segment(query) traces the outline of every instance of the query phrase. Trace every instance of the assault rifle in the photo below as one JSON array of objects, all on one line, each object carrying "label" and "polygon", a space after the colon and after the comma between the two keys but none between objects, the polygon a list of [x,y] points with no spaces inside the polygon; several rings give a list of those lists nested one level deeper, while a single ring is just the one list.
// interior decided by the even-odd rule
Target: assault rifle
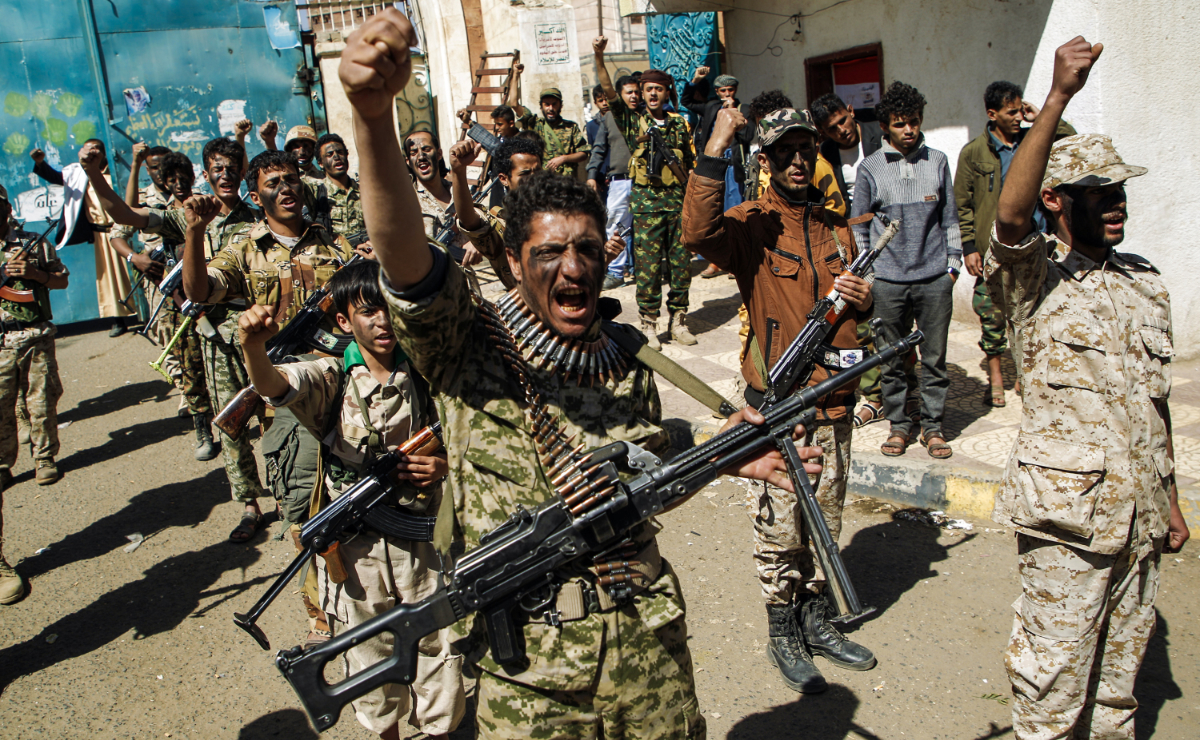
[{"label": "assault rifle", "polygon": [[642,142],[650,141],[653,152],[659,153],[664,157],[665,163],[680,183],[686,186],[688,179],[688,174],[680,160],[666,142],[659,127],[651,124],[646,130],[646,133],[637,137],[635,141]]},{"label": "assault rifle", "polygon": [[332,580],[340,583],[346,577],[334,575],[341,566],[337,550],[340,538],[357,533],[364,525],[393,536],[416,541],[431,541],[434,518],[406,515],[378,505],[392,491],[395,469],[401,458],[408,455],[431,455],[442,446],[440,421],[420,431],[395,450],[380,457],[355,484],[304,524],[300,534],[301,551],[247,614],[236,613],[233,620],[236,625],[250,634],[265,651],[270,648],[269,640],[256,622],[289,582],[313,555],[319,553],[325,557]]},{"label": "assault rifle", "polygon": [[369,241],[369,236],[365,228],[361,230],[344,236],[351,247],[357,247],[366,242]]},{"label": "assault rifle", "polygon": [[[266,344],[267,355],[273,364],[280,364],[285,358],[309,349],[335,353],[341,347],[338,338],[320,327],[333,303],[333,294],[325,285],[313,292],[296,315],[274,336]],[[212,421],[215,425],[229,437],[235,437],[245,428],[261,397],[251,385],[241,390]]]},{"label": "assault rifle", "polygon": [[[531,510],[519,506],[505,523],[483,537],[478,547],[465,555],[447,575],[449,586],[418,602],[402,604],[308,651],[297,647],[277,653],[276,664],[320,732],[335,724],[344,705],[385,683],[411,684],[415,680],[419,640],[476,612],[483,613],[493,658],[502,664],[520,658],[519,624],[527,618],[548,618],[547,607],[553,605],[558,588],[596,558],[621,546],[633,529],[651,517],[677,507],[717,477],[721,471],[771,446],[779,448],[785,457],[792,483],[797,489],[809,483],[792,436],[795,425],[812,420],[818,400],[841,386],[858,381],[866,372],[909,351],[924,338],[918,331],[838,374],[762,410],[766,422],[760,425],[742,423],[665,463],[652,454],[626,441],[595,449],[587,460],[615,484],[613,492],[589,505],[571,507],[559,496]],[[394,636],[391,656],[332,686],[324,678],[324,665],[354,646],[385,632]],[[619,468],[633,473],[620,480]]]},{"label": "assault rifle", "polygon": [[[828,294],[818,301],[808,315],[806,325],[796,336],[769,373],[766,383],[765,404],[774,404],[789,393],[797,383],[806,384],[814,369],[824,341],[847,306],[846,302],[837,289],[833,287]],[[887,245],[898,233],[901,221],[897,219],[888,223],[873,247],[860,253],[842,274],[865,278],[871,267]]]},{"label": "assault rifle", "polygon": [[[161,265],[165,268],[174,266],[175,261],[171,256],[168,250],[168,245],[164,240],[158,247],[153,250],[147,255],[150,260]],[[120,302],[131,312],[136,312],[129,304],[130,299],[134,293],[142,284],[147,278],[147,273],[140,273],[130,290]]]},{"label": "assault rifle", "polygon": [[[149,339],[149,332],[167,301],[171,301],[182,311],[186,308],[191,309],[191,317],[197,328],[204,336],[210,339],[214,339],[220,335],[200,310],[200,306],[187,300],[181,302],[176,296],[177,292],[181,290],[184,264],[181,260],[167,273],[158,285],[158,289],[162,295],[153,312],[142,328],[137,334]],[[171,341],[167,344],[167,349],[173,346],[182,334],[182,330],[177,330]]]},{"label": "assault rifle", "polygon": [[[10,282],[14,279],[8,272],[6,263],[10,257],[0,267],[0,297],[18,303],[30,303],[36,300],[32,289],[19,290],[10,287]],[[47,228],[39,237],[24,241],[16,254],[25,255],[45,238],[49,231],[55,227],[62,218],[50,219]]]}]

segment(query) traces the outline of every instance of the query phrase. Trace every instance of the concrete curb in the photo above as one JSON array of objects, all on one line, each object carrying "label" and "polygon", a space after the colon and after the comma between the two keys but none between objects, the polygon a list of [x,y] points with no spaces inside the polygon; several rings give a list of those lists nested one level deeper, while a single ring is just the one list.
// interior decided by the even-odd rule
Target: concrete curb
[{"label": "concrete curb", "polygon": [[[939,463],[887,457],[879,453],[856,451],[852,457],[847,491],[854,494],[888,501],[905,506],[944,511],[948,514],[989,520],[1002,476],[947,463]],[[677,418],[663,420],[675,450],[686,450],[711,438],[716,430],[712,425]],[[1178,490],[1180,508],[1192,532],[1200,536],[1200,489],[1185,487]]]}]

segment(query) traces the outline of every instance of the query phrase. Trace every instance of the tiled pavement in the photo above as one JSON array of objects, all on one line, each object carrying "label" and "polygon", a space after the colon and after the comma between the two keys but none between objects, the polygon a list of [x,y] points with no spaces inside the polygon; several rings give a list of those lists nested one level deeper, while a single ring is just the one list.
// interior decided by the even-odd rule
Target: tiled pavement
[{"label": "tiled pavement", "polygon": [[[1020,424],[1021,401],[1013,389],[1015,370],[1007,355],[1003,364],[1007,406],[993,409],[983,401],[989,388],[983,354],[978,348],[979,330],[973,315],[969,322],[956,320],[951,325],[948,348],[950,382],[944,429],[955,454],[949,461],[934,461],[919,444],[911,446],[903,459],[909,464],[927,464],[931,471],[952,471],[994,484],[998,482]],[[697,276],[705,263],[693,262],[694,277],[690,294],[689,326],[700,342],[690,348],[667,341],[665,305],[659,322],[666,353],[727,398],[740,403],[739,325],[737,311],[741,300],[734,281],[724,276],[704,280]],[[1174,363],[1171,405],[1177,475],[1182,507],[1194,532],[1200,530],[1200,382],[1200,362]],[[699,433],[716,431],[720,423],[709,410],[660,377],[658,382],[666,417],[687,420]],[[894,460],[880,455],[879,448],[887,436],[888,424],[882,421],[855,431],[853,453],[856,460],[884,467]],[[618,320],[637,324],[637,307],[633,285],[629,284],[605,294],[618,298],[624,310]],[[493,292],[497,283],[484,286],[485,295]]]}]

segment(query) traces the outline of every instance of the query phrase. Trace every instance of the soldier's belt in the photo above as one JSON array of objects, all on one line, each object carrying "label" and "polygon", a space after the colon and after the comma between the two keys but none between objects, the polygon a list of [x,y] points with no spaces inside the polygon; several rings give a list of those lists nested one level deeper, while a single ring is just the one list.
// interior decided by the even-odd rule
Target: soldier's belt
[{"label": "soldier's belt", "polygon": [[0,319],[0,333],[10,333],[28,330],[37,327],[43,323],[43,320],[31,321],[24,321],[13,319]]}]

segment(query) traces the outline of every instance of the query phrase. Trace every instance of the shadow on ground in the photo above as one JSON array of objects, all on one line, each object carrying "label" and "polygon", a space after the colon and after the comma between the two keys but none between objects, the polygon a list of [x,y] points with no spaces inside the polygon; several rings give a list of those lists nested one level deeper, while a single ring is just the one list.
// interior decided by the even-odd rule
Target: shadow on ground
[{"label": "shadow on ground", "polygon": [[104,415],[145,402],[158,402],[166,400],[172,389],[171,385],[162,380],[154,380],[118,386],[95,397],[86,399],[72,408],[58,414],[59,422],[78,422],[94,417]]},{"label": "shadow on ground", "polygon": [[1168,700],[1180,699],[1183,695],[1180,687],[1173,678],[1169,654],[1169,633],[1168,624],[1156,608],[1157,624],[1155,634],[1150,640],[1141,670],[1138,675],[1134,690],[1135,697],[1138,701],[1138,708],[1135,717],[1135,732],[1137,740],[1146,740],[1153,736],[1162,708]]},{"label": "shadow on ground", "polygon": [[[688,314],[688,327],[696,334],[702,334],[721,326],[736,316],[741,305],[741,298],[739,294],[732,297],[706,300],[701,307],[691,309]],[[723,276],[716,279],[725,280]]]},{"label": "shadow on ground", "polygon": [[[847,546],[841,549],[849,577],[864,605],[875,607],[875,611],[843,630],[848,633],[852,632],[860,625],[879,618],[909,590],[925,579],[937,575],[932,565],[949,559],[949,549],[974,539],[975,534],[966,535],[954,543],[945,544],[938,541],[941,530],[936,527],[905,520],[894,520],[859,530]],[[869,506],[871,502],[855,503]]]},{"label": "shadow on ground", "polygon": [[166,438],[174,437],[194,428],[191,419],[182,419],[172,416],[132,425],[125,428],[109,432],[110,440],[103,444],[80,450],[58,460],[58,468],[65,473],[81,471],[92,464],[118,458],[152,444],[156,444]]}]

